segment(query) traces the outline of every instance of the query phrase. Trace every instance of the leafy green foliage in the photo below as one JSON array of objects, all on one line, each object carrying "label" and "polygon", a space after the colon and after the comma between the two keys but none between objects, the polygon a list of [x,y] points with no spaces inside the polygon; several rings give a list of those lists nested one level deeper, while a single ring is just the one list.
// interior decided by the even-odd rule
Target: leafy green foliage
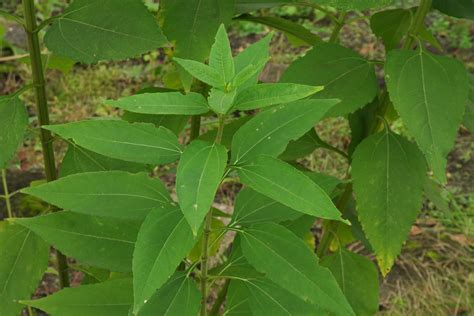
[{"label": "leafy green foliage", "polygon": [[105,172],[95,172],[76,174],[45,184],[24,189],[23,192],[42,199],[63,209],[85,214],[133,219],[144,219],[152,208],[162,205],[168,205],[171,201],[168,193],[163,185],[159,180],[150,178],[144,173],[135,174],[119,171],[109,171]]},{"label": "leafy green foliage", "polygon": [[394,0],[309,0],[312,2],[322,5],[327,5],[332,6],[339,9],[346,10],[362,10],[372,8],[382,7],[391,4]]},{"label": "leafy green foliage", "polygon": [[224,146],[197,140],[192,143],[188,146],[183,154],[178,166],[176,184],[177,193],[181,209],[187,221],[195,234],[196,234],[205,216],[211,207],[214,197],[225,171],[227,160],[227,152]]},{"label": "leafy green foliage", "polygon": [[161,164],[176,161],[180,156],[182,149],[175,134],[163,127],[157,128],[150,124],[142,123],[137,123],[131,124],[124,121],[112,120],[90,120],[58,125],[49,125],[46,128],[67,140],[71,140],[78,145],[91,151],[117,159],[134,162],[149,164]]},{"label": "leafy green foliage", "polygon": [[326,257],[321,260],[321,265],[326,267],[331,271],[354,311],[356,315],[365,316],[375,315],[379,308],[379,283],[377,270],[372,262],[365,257],[351,252],[342,248],[341,250],[334,254]]},{"label": "leafy green foliage", "polygon": [[448,15],[460,18],[465,18],[469,19],[474,20],[474,3],[469,0],[453,0],[449,1],[437,0],[433,0],[433,7],[442,12]]},{"label": "leafy green foliage", "polygon": [[0,257],[0,314],[5,315],[18,315],[23,308],[23,306],[17,302],[22,299],[29,299],[40,281],[48,265],[48,257],[49,247],[43,240],[27,229],[19,225],[15,225],[4,222],[0,222],[0,248],[2,253]]},{"label": "leafy green foliage", "polygon": [[[445,169],[446,165],[446,157],[453,145],[457,130],[461,122],[468,95],[468,80],[466,72],[462,64],[456,60],[447,57],[432,55],[420,47],[418,51],[400,50],[391,51],[388,56],[385,70],[388,89],[392,102],[407,128],[427,158],[428,163],[437,179],[442,182],[446,181]],[[449,111],[445,110],[449,105]]]},{"label": "leafy green foliage", "polygon": [[241,233],[243,254],[256,269],[265,274],[271,280],[300,298],[336,315],[355,315],[347,302],[335,280],[329,271],[318,264],[318,259],[312,251],[295,235],[281,226],[271,223],[261,223],[247,228]]},{"label": "leafy green foliage", "polygon": [[234,78],[235,74],[235,68],[230,45],[225,28],[225,27],[222,23],[218,30],[216,35],[214,44],[212,45],[209,60],[209,66],[217,70],[226,83],[230,82]]},{"label": "leafy green foliage", "polygon": [[349,49],[336,44],[322,43],[317,45],[304,56],[292,63],[283,75],[281,81],[319,86],[324,86],[324,90],[316,94],[313,98],[328,99],[338,99],[341,101],[338,105],[334,106],[328,114],[330,116],[337,116],[347,114],[353,112],[374,99],[377,94],[378,84],[375,76],[374,65],[353,51]]},{"label": "leafy green foliage", "polygon": [[469,76],[470,86],[470,90],[469,95],[468,102],[466,106],[465,113],[463,121],[463,124],[472,132],[474,132],[474,75],[470,74]]},{"label": "leafy green foliage", "polygon": [[48,243],[68,256],[75,258],[83,263],[115,271],[123,272],[127,272],[131,271],[132,263],[132,256],[136,239],[141,222],[121,219],[95,216],[66,211],[62,211],[46,215],[31,218],[15,219],[15,222],[27,228],[42,238]]},{"label": "leafy green foliage", "polygon": [[188,224],[179,209],[175,206],[169,204],[152,210],[145,220],[139,232],[133,257],[134,312],[138,312],[150,299],[153,295],[168,279],[174,272],[181,261],[194,245],[195,241],[193,234]]},{"label": "leafy green foliage", "polygon": [[18,97],[14,96],[5,96],[0,98],[0,169],[5,168],[13,156],[23,139],[28,122],[28,115],[25,107]]},{"label": "leafy green foliage", "polygon": [[[103,60],[120,60],[139,55],[162,46],[166,44],[166,40],[152,15],[147,10],[140,0],[125,0],[119,5],[113,0],[75,0],[62,15],[57,18],[46,34],[44,41],[49,50],[58,55],[68,57],[74,60],[90,64]],[[141,23],[132,23],[136,19]]]},{"label": "leafy green foliage", "polygon": [[422,155],[416,146],[405,139],[387,130],[373,135],[365,139],[357,148],[354,154],[352,166],[352,173],[359,217],[363,228],[376,254],[379,265],[383,274],[387,274],[392,266],[396,257],[400,252],[401,248],[416,217],[421,208],[422,191],[426,175],[426,165]]}]

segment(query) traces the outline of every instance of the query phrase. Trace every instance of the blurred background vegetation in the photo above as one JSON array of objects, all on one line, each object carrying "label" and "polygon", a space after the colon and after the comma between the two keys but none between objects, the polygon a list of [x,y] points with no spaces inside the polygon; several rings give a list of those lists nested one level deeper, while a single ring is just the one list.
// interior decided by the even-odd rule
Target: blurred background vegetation
[{"label": "blurred background vegetation", "polygon": [[[381,304],[381,315],[471,315],[474,311],[474,183],[473,136],[466,128],[460,127],[455,148],[449,156],[447,186],[441,187],[429,181],[425,189],[426,199],[423,210],[397,263],[396,267],[382,283]],[[47,67],[47,86],[52,122],[57,123],[81,120],[85,118],[118,116],[116,111],[103,105],[103,100],[132,94],[145,87],[154,86],[173,85],[173,77],[167,51],[159,50],[126,62],[103,62],[90,66],[76,65],[67,59],[49,55],[45,49],[44,60]],[[30,78],[24,33],[17,25],[0,17],[0,95],[12,93],[23,85]],[[451,18],[433,11],[428,18],[428,26],[439,42],[443,52],[463,61],[470,72],[474,72],[474,22]],[[357,51],[371,60],[383,60],[385,54],[383,46],[371,32],[369,25],[370,11],[350,15],[351,23],[343,28],[341,35],[341,44]],[[9,173],[10,185],[12,191],[28,185],[33,180],[41,179],[41,149],[35,130],[31,129],[27,139],[21,148]],[[263,82],[276,82],[286,67],[309,48],[281,33],[276,33],[272,40],[271,51],[272,59],[261,78]],[[279,16],[301,24],[322,38],[328,38],[332,32],[331,20],[322,12],[311,8],[298,6],[285,6],[262,10],[258,14]],[[323,149],[318,149],[300,162],[314,170],[342,177],[347,167],[346,162],[338,155]],[[244,21],[234,21],[230,27],[231,41],[235,54],[272,30],[267,27]],[[317,129],[321,138],[341,149],[346,150],[351,139],[347,120],[343,118],[330,118],[318,124]],[[62,0],[38,0],[39,21],[60,13],[70,1]],[[41,203],[21,197],[15,200],[16,211],[28,216],[41,211]],[[220,195],[222,199],[221,203],[230,207],[237,188],[230,183]],[[2,0],[2,9],[20,14],[22,9],[18,0]],[[22,96],[29,107],[31,122],[36,121],[32,94],[30,90]],[[146,0],[146,4],[151,11],[158,11],[160,1]],[[395,7],[416,5],[417,0],[395,1]],[[55,146],[60,160],[65,150],[65,145],[58,142]],[[404,126],[396,121],[393,128],[404,134]],[[42,288],[43,292],[51,291],[46,280]],[[203,130],[213,124],[203,124]],[[358,244],[352,246],[357,251]]]}]

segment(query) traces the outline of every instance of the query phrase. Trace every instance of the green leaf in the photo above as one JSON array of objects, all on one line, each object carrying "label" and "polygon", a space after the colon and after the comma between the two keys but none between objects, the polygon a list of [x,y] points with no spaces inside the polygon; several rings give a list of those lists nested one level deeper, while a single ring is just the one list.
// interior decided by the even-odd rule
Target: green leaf
[{"label": "green leaf", "polygon": [[16,301],[22,299],[29,299],[37,287],[48,265],[49,247],[43,240],[27,229],[21,226],[10,224],[6,222],[0,222],[0,247],[1,251],[0,262],[0,315],[19,315],[21,311],[24,307]]},{"label": "green leaf", "polygon": [[462,63],[454,59],[442,56],[433,55],[421,48],[417,51],[405,50],[392,50],[388,55],[385,69],[387,85],[390,97],[396,109],[410,133],[415,139],[418,145],[427,158],[428,163],[437,179],[442,182],[446,181],[445,169],[446,165],[446,157],[453,145],[468,99],[468,79],[466,71]]},{"label": "green leaf", "polygon": [[157,179],[150,178],[144,173],[135,174],[119,171],[108,171],[104,172],[94,172],[77,174],[62,178],[58,180],[41,185],[23,189],[22,192],[44,200],[61,208],[84,214],[133,219],[144,219],[152,208],[171,203],[171,199],[163,184]]},{"label": "green leaf", "polygon": [[196,241],[193,237],[193,233],[178,207],[170,205],[157,208],[152,210],[145,220],[139,232],[133,256],[134,312],[138,312],[152,297],[158,288],[167,282],[168,278],[174,273],[179,264],[194,245]]},{"label": "green leaf", "polygon": [[314,127],[305,134],[296,140],[289,142],[285,150],[279,157],[281,160],[290,161],[294,161],[300,158],[306,157],[312,153],[319,147],[319,141]]},{"label": "green leaf", "polygon": [[65,11],[62,15],[56,18],[46,34],[44,40],[48,49],[57,55],[66,56],[74,60],[90,64],[103,60],[120,60],[139,55],[162,46],[167,42],[154,18],[148,11],[141,1],[135,0],[123,0],[119,6],[114,0],[75,0]]},{"label": "green leaf", "polygon": [[392,0],[311,0],[309,1],[321,5],[327,5],[332,6],[338,9],[347,10],[362,10],[381,7],[389,5],[394,1]]},{"label": "green leaf", "polygon": [[0,98],[0,169],[4,169],[12,158],[13,158],[14,154],[22,141],[28,124],[28,114],[24,105],[17,96],[5,96]]},{"label": "green leaf", "polygon": [[288,144],[292,140],[296,140],[302,136],[318,122],[330,108],[338,102],[337,100],[301,100],[268,109],[258,114],[238,130],[235,134],[232,141],[232,163],[237,165],[263,154],[273,156],[277,156],[284,152]]},{"label": "green leaf", "polygon": [[322,189],[326,192],[327,195],[331,196],[331,195],[336,188],[336,186],[340,184],[341,180],[335,177],[325,174],[316,172],[306,171],[303,173],[308,177]]},{"label": "green leaf", "polygon": [[241,282],[237,280],[232,280],[229,286],[226,298],[225,309],[224,315],[228,316],[232,316],[253,315],[250,308],[249,299],[249,294],[244,282]]},{"label": "green leaf", "polygon": [[140,311],[136,316],[153,316],[157,315],[172,316],[197,316],[200,308],[201,294],[193,280],[183,272],[176,272],[163,287],[159,289]]},{"label": "green leaf", "polygon": [[353,156],[352,169],[353,186],[356,197],[358,214],[363,228],[376,254],[379,266],[385,276],[390,270],[421,208],[423,186],[426,176],[426,165],[422,155],[416,146],[402,137],[386,130],[373,135],[365,139],[357,148]]},{"label": "green leaf", "polygon": [[238,73],[236,74],[231,83],[231,87],[235,88],[240,89],[248,85],[251,81],[255,80],[263,70],[268,61],[268,58],[257,61],[254,63],[249,64]]},{"label": "green leaf", "polygon": [[236,89],[229,92],[226,92],[216,88],[212,88],[209,95],[208,101],[211,108],[214,112],[221,114],[226,114],[232,106],[236,95]]},{"label": "green leaf", "polygon": [[379,283],[377,271],[372,261],[363,256],[351,252],[344,249],[342,249],[335,254],[322,258],[321,265],[327,267],[332,273],[353,309],[356,315],[365,316],[371,316],[376,314],[379,309]]},{"label": "green leaf", "polygon": [[265,273],[266,277],[306,302],[312,303],[319,308],[337,315],[355,315],[331,273],[325,268],[321,267],[315,254],[307,247],[303,241],[282,226],[272,223],[261,223],[245,229],[241,234],[243,254],[252,265],[260,272]]},{"label": "green leaf", "polygon": [[259,10],[257,9],[269,8],[286,4],[296,2],[296,0],[235,0],[236,4],[236,12],[237,14],[249,12]]},{"label": "green leaf", "polygon": [[433,0],[433,7],[438,10],[446,14],[454,17],[463,18],[474,20],[474,2],[471,0],[448,0],[450,1],[442,0]]},{"label": "green leaf", "polygon": [[106,104],[126,110],[130,112],[146,114],[186,115],[197,115],[207,113],[209,110],[207,103],[204,97],[200,94],[192,92],[185,94],[178,92],[167,92],[163,93],[146,93],[133,95],[128,97],[124,97],[117,100],[110,100],[106,101]]},{"label": "green leaf", "polygon": [[126,171],[134,173],[142,171],[146,171],[147,167],[145,165],[116,159],[98,154],[71,143],[68,147],[68,149],[61,163],[60,170],[60,176],[63,177],[74,174],[79,173],[99,171],[108,171],[117,170]]},{"label": "green leaf", "polygon": [[186,149],[183,154],[177,168],[176,185],[176,190],[180,206],[184,216],[195,234],[201,225],[204,218],[209,211],[214,200],[215,194],[222,179],[227,163],[227,152],[224,146],[199,140],[195,140]]},{"label": "green leaf", "polygon": [[257,42],[252,44],[234,58],[235,72],[238,74],[250,65],[258,65],[261,67],[253,76],[244,83],[239,84],[239,90],[257,83],[259,74],[263,69],[265,65],[263,64],[259,64],[261,61],[269,59],[269,45],[272,38],[273,33],[271,33],[262,39]]},{"label": "green leaf", "polygon": [[136,113],[125,111],[123,115],[122,114],[122,119],[130,123],[137,123],[137,122],[154,124],[157,127],[162,126],[172,131],[175,135],[179,135],[184,129],[190,117],[186,115],[156,115]]},{"label": "green leaf", "polygon": [[321,86],[312,86],[289,83],[271,83],[267,84],[260,84],[251,86],[238,92],[233,107],[234,110],[250,110],[278,104],[287,103],[305,98],[323,89]]},{"label": "green leaf", "polygon": [[278,222],[296,219],[302,215],[298,212],[249,188],[243,188],[238,194],[235,203],[232,222],[241,225],[247,225],[260,222],[268,222],[266,221]]},{"label": "green leaf", "polygon": [[184,70],[197,79],[213,87],[218,87],[216,88],[224,89],[226,84],[224,77],[214,68],[200,62],[188,59],[182,59],[174,56],[173,60],[184,69]]},{"label": "green leaf", "polygon": [[306,44],[311,46],[315,45],[321,41],[320,37],[314,34],[302,25],[296,23],[286,19],[280,17],[268,16],[254,16],[246,14],[238,17],[237,19],[240,20],[258,23],[274,28],[277,30],[281,31],[290,37],[294,37]]},{"label": "green leaf", "polygon": [[16,218],[15,222],[31,230],[57,249],[69,257],[73,257],[82,263],[88,264],[114,271],[125,272],[131,271],[132,265],[132,256],[135,242],[141,222],[121,219],[94,216],[70,212],[71,211],[61,211],[42,216],[38,216],[29,218]]},{"label": "green leaf", "polygon": [[[230,150],[231,146],[232,139],[237,130],[252,118],[251,116],[244,116],[235,120],[228,124],[226,124],[223,133],[221,143],[223,145]],[[213,142],[216,138],[217,132],[217,127],[199,136],[199,139],[204,140],[209,142]]]},{"label": "green leaf", "polygon": [[235,74],[234,61],[232,55],[230,43],[228,38],[224,24],[222,23],[217,32],[214,43],[211,48],[209,60],[209,66],[215,69],[220,73],[223,78],[225,83],[230,83],[233,78]]},{"label": "green leaf", "polygon": [[324,89],[312,98],[325,99],[338,99],[342,101],[332,108],[327,114],[329,116],[340,116],[353,112],[373,100],[377,94],[379,86],[376,78],[373,64],[368,61],[352,50],[336,44],[320,43],[305,55],[291,64],[283,75],[281,81],[312,85],[319,85],[324,86]]},{"label": "green leaf", "polygon": [[100,154],[114,158],[129,161],[148,164],[163,164],[173,162],[179,159],[182,149],[175,134],[163,127],[157,128],[150,124],[142,123],[137,123],[131,124],[124,121],[112,120],[89,120],[57,125],[51,125],[44,127],[65,139],[73,140],[77,145]]},{"label": "green leaf", "polygon": [[256,191],[269,197],[280,203],[292,208],[302,213],[328,219],[345,221],[341,217],[340,213],[334,205],[329,197],[322,189],[303,173],[290,165],[275,158],[267,156],[260,156],[238,168],[238,173],[243,184],[247,185]]},{"label": "green leaf", "polygon": [[465,112],[464,116],[463,121],[464,126],[468,128],[471,132],[472,133],[474,133],[474,75],[470,74],[469,77],[470,85],[470,89],[468,101]]},{"label": "green leaf", "polygon": [[132,280],[128,279],[117,279],[90,285],[85,285],[73,288],[67,288],[41,299],[36,300],[22,301],[23,304],[40,309],[51,315],[72,316],[102,316],[106,315],[123,316],[128,316],[128,311],[133,303]]}]

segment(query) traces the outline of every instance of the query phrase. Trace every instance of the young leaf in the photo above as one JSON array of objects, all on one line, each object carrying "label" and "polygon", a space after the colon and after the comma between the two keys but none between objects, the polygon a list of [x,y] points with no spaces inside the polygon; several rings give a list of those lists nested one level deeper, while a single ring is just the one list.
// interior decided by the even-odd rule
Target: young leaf
[{"label": "young leaf", "polygon": [[46,33],[44,40],[49,50],[60,56],[66,56],[74,60],[90,64],[102,60],[120,60],[139,55],[162,46],[167,42],[154,18],[140,0],[123,0],[119,6],[115,0],[75,0],[65,11],[62,15],[58,16]]},{"label": "young leaf", "polygon": [[13,156],[23,139],[28,123],[28,114],[24,105],[17,96],[5,96],[0,98],[0,169],[5,168]]},{"label": "young leaf", "polygon": [[146,171],[147,167],[146,165],[120,160],[101,155],[83,148],[74,144],[69,144],[68,149],[61,163],[60,170],[60,176],[63,177],[74,174],[79,173],[99,171],[108,171],[117,170],[126,171],[134,173],[144,171]]},{"label": "young leaf", "polygon": [[213,87],[224,89],[226,84],[224,77],[215,69],[203,63],[196,61],[188,59],[183,59],[175,57],[174,56],[173,60],[184,69],[184,70],[197,79]]},{"label": "young leaf", "polygon": [[[272,33],[271,33],[262,39],[255,43],[247,47],[244,51],[239,54],[234,58],[235,70],[236,73],[239,74],[247,67],[250,65],[258,65],[261,61],[269,59],[269,45],[272,37]],[[249,79],[243,83],[238,85],[240,89],[250,86],[257,83],[259,74],[263,71],[265,64],[261,64],[260,67],[254,75]]]},{"label": "young leaf", "polygon": [[229,92],[226,92],[220,89],[212,88],[210,92],[208,100],[210,108],[215,112],[221,114],[226,114],[232,106],[236,95],[236,89]]},{"label": "young leaf", "polygon": [[260,74],[263,69],[268,61],[268,58],[257,61],[256,60],[255,64],[249,64],[238,73],[235,76],[232,80],[231,85],[231,87],[237,88],[243,88],[246,84],[248,87],[248,83]]},{"label": "young leaf", "polygon": [[113,315],[116,316],[129,316],[128,312],[133,303],[132,280],[128,278],[105,281],[106,282],[89,285],[84,285],[73,288],[67,288],[41,299],[35,300],[22,301],[23,304],[40,309],[51,315],[72,316],[80,316],[84,315],[93,316]]},{"label": "young leaf", "polygon": [[155,207],[171,203],[171,198],[160,180],[150,178],[144,173],[135,174],[119,171],[109,171],[105,172],[94,172],[71,175],[49,183],[24,189],[21,191],[44,200],[61,208],[84,214],[134,219],[144,219],[150,210]]},{"label": "young leaf", "polygon": [[198,314],[200,308],[201,294],[193,280],[183,272],[176,272],[163,287],[160,288],[138,313],[137,316],[153,316],[157,315],[172,316],[194,316]]},{"label": "young leaf", "polygon": [[281,82],[291,82],[303,84],[324,86],[324,90],[315,95],[313,98],[324,99],[338,99],[342,101],[332,108],[327,114],[329,116],[340,116],[353,112],[374,99],[378,91],[378,83],[375,75],[374,66],[351,49],[346,48],[336,44],[321,43],[316,46],[303,57],[297,60],[291,64],[281,78]]},{"label": "young leaf", "polygon": [[238,194],[235,203],[232,222],[237,224],[244,225],[252,224],[260,222],[268,222],[266,221],[278,222],[295,219],[302,215],[298,212],[263,195],[249,188],[243,188]]},{"label": "young leaf", "polygon": [[321,265],[327,267],[332,273],[353,309],[356,315],[365,316],[371,316],[376,314],[379,309],[379,283],[377,271],[372,261],[363,256],[351,252],[343,248],[336,253],[332,255],[324,257],[321,262]]},{"label": "young leaf", "polygon": [[260,156],[238,167],[238,173],[242,182],[258,192],[267,196],[280,203],[306,214],[328,219],[345,221],[341,217],[340,213],[334,205],[328,195],[316,184],[309,178],[300,171],[290,165],[270,156]]},{"label": "young leaf", "polygon": [[132,267],[132,255],[136,239],[141,222],[121,219],[94,216],[70,212],[71,211],[61,211],[42,216],[38,216],[29,218],[16,218],[15,222],[31,230],[57,249],[69,257],[73,257],[82,263],[88,264],[114,271],[125,272],[131,271]]},{"label": "young leaf", "polygon": [[452,0],[448,1],[444,0],[433,0],[433,7],[438,10],[446,14],[454,17],[463,18],[474,20],[474,3],[470,0]]},{"label": "young leaf", "polygon": [[228,38],[224,24],[221,24],[218,30],[216,35],[214,44],[212,45],[209,60],[209,66],[215,69],[220,73],[223,78],[225,83],[230,83],[235,74],[234,62],[233,60],[230,43]]},{"label": "young leaf", "polygon": [[184,216],[195,234],[201,225],[213,202],[215,194],[224,174],[227,162],[227,152],[224,146],[206,142],[200,140],[196,140],[187,147],[181,158],[177,168],[176,185],[176,190],[180,206]]},{"label": "young leaf", "polygon": [[200,94],[192,92],[185,94],[178,92],[167,92],[163,93],[146,93],[133,95],[128,97],[124,97],[117,100],[110,100],[106,101],[106,104],[126,110],[134,113],[151,114],[180,115],[197,115],[207,113],[209,110],[207,103],[204,97]]},{"label": "young leaf", "polygon": [[287,103],[305,98],[322,90],[323,86],[313,86],[284,83],[273,83],[269,84],[260,84],[251,86],[238,92],[234,102],[233,110],[250,110],[278,104]]},{"label": "young leaf", "polygon": [[468,78],[463,64],[456,60],[446,57],[432,55],[420,47],[419,51],[403,50],[393,50],[388,55],[385,71],[388,90],[395,108],[401,117],[409,132],[415,139],[427,159],[428,163],[437,179],[442,182],[446,181],[445,169],[446,165],[446,157],[453,145],[458,128],[461,122],[468,95]]},{"label": "young leaf", "polygon": [[283,152],[290,141],[295,140],[302,136],[320,120],[328,110],[338,102],[337,100],[300,100],[265,110],[257,115],[239,129],[235,134],[232,141],[232,164],[240,164],[253,158],[263,154],[273,156],[277,156]]},{"label": "young leaf", "polygon": [[4,222],[0,222],[0,247],[1,251],[0,260],[0,315],[19,315],[24,307],[17,301],[23,299],[29,299],[38,285],[48,265],[49,247],[43,240],[27,229],[19,225],[15,225]]},{"label": "young leaf", "polygon": [[168,278],[172,275],[179,264],[186,255],[192,248],[196,241],[193,237],[193,233],[178,207],[169,204],[152,210],[145,220],[139,232],[133,256],[134,311],[136,314],[152,297],[158,288],[167,282]]},{"label": "young leaf", "polygon": [[423,186],[426,176],[426,165],[422,155],[416,146],[405,139],[387,130],[373,135],[365,139],[357,148],[353,156],[352,173],[354,191],[356,195],[358,215],[365,232],[375,252],[381,271],[385,276],[390,270],[396,257],[400,252],[402,246],[421,207]]},{"label": "young leaf", "polygon": [[142,123],[137,123],[131,124],[124,121],[112,120],[89,120],[57,125],[51,125],[44,127],[65,139],[71,139],[79,146],[106,156],[127,161],[149,164],[163,164],[172,162],[177,160],[181,154],[182,148],[175,134],[165,128],[161,127],[157,128],[150,124]]},{"label": "young leaf", "polygon": [[319,308],[337,315],[355,315],[331,273],[325,268],[319,266],[317,256],[305,245],[303,241],[282,226],[272,223],[261,223],[247,228],[241,233],[243,254],[250,263],[260,272],[265,273],[266,277],[306,302],[310,302]]}]

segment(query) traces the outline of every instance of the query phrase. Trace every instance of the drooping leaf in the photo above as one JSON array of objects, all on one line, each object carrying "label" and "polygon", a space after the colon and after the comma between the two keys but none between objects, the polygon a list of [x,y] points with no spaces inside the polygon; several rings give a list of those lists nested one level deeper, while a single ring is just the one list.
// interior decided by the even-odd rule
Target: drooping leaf
[{"label": "drooping leaf", "polygon": [[242,182],[258,192],[267,196],[276,201],[302,213],[328,219],[339,220],[343,221],[340,213],[334,205],[328,195],[322,189],[303,173],[290,165],[270,156],[260,156],[238,167],[238,173]]},{"label": "drooping leaf", "polygon": [[154,124],[157,127],[162,126],[172,131],[175,135],[179,135],[185,127],[190,117],[186,115],[156,115],[136,113],[125,111],[123,112],[122,119],[130,123],[137,123],[137,122]]},{"label": "drooping leaf", "polygon": [[182,149],[175,134],[163,127],[157,128],[150,124],[142,123],[137,123],[131,124],[124,121],[114,120],[89,120],[57,125],[51,125],[44,127],[65,139],[71,139],[79,146],[106,156],[127,161],[150,164],[161,164],[173,162],[178,159],[181,153]]},{"label": "drooping leaf", "polygon": [[194,60],[188,59],[183,59],[175,57],[173,60],[192,76],[197,79],[213,87],[224,89],[226,84],[224,77],[214,68],[210,66],[200,62]]},{"label": "drooping leaf", "polygon": [[6,97],[0,97],[0,169],[4,169],[12,158],[13,158],[14,154],[22,141],[28,124],[28,114],[24,105],[18,97],[4,96]]},{"label": "drooping leaf", "polygon": [[44,41],[49,50],[58,55],[68,57],[74,60],[90,64],[102,60],[120,60],[139,55],[162,46],[167,42],[154,18],[148,11],[141,1],[135,0],[123,0],[118,6],[115,0],[75,0],[62,15],[56,18],[46,34]]},{"label": "drooping leaf", "polygon": [[152,316],[156,315],[171,316],[194,316],[198,314],[200,308],[201,294],[193,280],[183,272],[176,272],[163,287],[160,288],[138,313],[137,316]]},{"label": "drooping leaf", "polygon": [[321,262],[321,265],[327,267],[332,273],[353,309],[356,315],[365,316],[370,316],[374,315],[378,312],[379,304],[379,283],[377,270],[372,262],[365,257],[351,252],[343,248],[336,253],[332,255],[324,257]]},{"label": "drooping leaf", "polygon": [[313,33],[309,30],[303,26],[292,21],[280,17],[270,16],[254,16],[246,14],[238,17],[237,19],[240,20],[258,23],[271,27],[277,30],[281,31],[291,38],[291,36],[303,42],[304,44],[313,46],[320,42],[321,42],[321,38]]},{"label": "drooping leaf", "polygon": [[176,186],[176,190],[180,206],[184,216],[195,234],[200,226],[204,218],[209,211],[214,200],[215,194],[224,174],[227,163],[227,152],[224,146],[199,140],[196,140],[187,147],[182,156],[177,169]]},{"label": "drooping leaf", "polygon": [[260,84],[251,86],[238,92],[234,102],[233,110],[248,110],[286,103],[298,100],[305,98],[322,90],[323,86],[311,86],[298,84],[278,83],[272,83],[268,84]]},{"label": "drooping leaf", "polygon": [[468,78],[463,64],[456,60],[447,57],[432,55],[420,47],[418,51],[402,50],[391,51],[388,55],[385,68],[387,85],[391,100],[409,132],[415,139],[418,145],[427,158],[428,163],[437,179],[442,182],[446,181],[445,169],[446,165],[446,157],[454,143],[457,130],[461,122],[468,96]]},{"label": "drooping leaf", "polygon": [[163,184],[157,179],[150,178],[144,173],[135,174],[119,171],[108,171],[104,172],[94,172],[71,175],[49,183],[24,189],[21,191],[44,200],[63,209],[69,210],[80,213],[92,215],[134,219],[144,219],[152,208],[170,203],[171,199]]},{"label": "drooping leaf", "polygon": [[[243,69],[249,65],[257,65],[260,61],[264,60],[268,60],[269,56],[269,45],[272,38],[272,34],[271,33],[262,39],[257,42],[252,44],[234,58],[235,71],[238,75]],[[261,71],[263,71],[264,63],[259,70],[249,79],[243,84],[239,85],[239,89],[242,89],[251,85],[257,83],[258,77]]]},{"label": "drooping leaf", "polygon": [[134,173],[146,170],[146,165],[120,160],[101,155],[83,148],[74,144],[69,144],[68,149],[61,163],[60,170],[60,176],[63,177],[74,174],[79,173],[99,171],[108,171],[117,170],[126,171]]},{"label": "drooping leaf", "polygon": [[233,90],[228,92],[215,88],[212,88],[210,92],[208,100],[210,108],[215,112],[221,114],[226,114],[232,106],[236,95],[237,90]]},{"label": "drooping leaf", "polygon": [[136,314],[152,297],[158,288],[167,282],[168,278],[172,275],[179,264],[191,249],[196,241],[193,237],[193,233],[178,207],[170,205],[159,207],[152,210],[145,220],[139,232],[133,256],[134,311]]},{"label": "drooping leaf", "polygon": [[51,315],[72,316],[102,316],[106,315],[123,316],[128,316],[128,312],[133,303],[132,279],[126,278],[106,281],[106,282],[89,285],[84,285],[72,288],[67,288],[41,299],[35,300],[22,301],[22,303],[42,310]]},{"label": "drooping leaf", "polygon": [[372,64],[352,50],[336,44],[322,43],[317,45],[303,57],[297,60],[290,65],[283,75],[281,81],[288,82],[311,85],[322,85],[325,89],[313,96],[313,98],[326,99],[338,99],[342,101],[332,108],[327,114],[329,116],[338,116],[347,114],[353,112],[374,99],[378,91],[378,83],[376,78],[373,64]]},{"label": "drooping leaf", "polygon": [[94,216],[90,215],[75,213],[68,211],[61,211],[42,216],[27,218],[16,218],[15,222],[29,229],[38,235],[48,243],[69,257],[73,257],[83,263],[115,271],[124,272],[129,272],[132,268],[132,255],[136,239],[141,222],[121,219]]},{"label": "drooping leaf", "polygon": [[247,225],[262,222],[272,221],[273,222],[278,222],[295,219],[301,216],[302,214],[257,192],[249,188],[244,188],[238,193],[235,203],[232,222],[242,225]]},{"label": "drooping leaf", "polygon": [[319,308],[337,315],[355,315],[334,278],[329,271],[318,264],[318,257],[305,245],[303,241],[282,226],[272,223],[263,223],[254,225],[240,233],[242,237],[242,249],[245,257],[258,271],[265,273],[267,278],[306,302],[310,302]]},{"label": "drooping leaf", "polygon": [[[238,130],[242,126],[252,118],[251,116],[244,116],[235,120],[230,123],[225,125],[221,141],[221,144],[230,150],[233,137]],[[217,132],[217,127],[199,136],[199,139],[210,142],[214,142],[216,138]]]},{"label": "drooping leaf", "polygon": [[356,196],[358,215],[365,232],[375,252],[381,270],[384,275],[388,273],[401,249],[421,207],[423,186],[426,175],[426,165],[422,155],[416,146],[405,139],[387,130],[373,135],[365,139],[357,148],[353,156],[352,169],[353,185]]},{"label": "drooping leaf", "polygon": [[235,74],[234,60],[233,60],[230,43],[228,38],[224,24],[221,24],[217,32],[214,43],[211,48],[209,60],[209,66],[217,70],[221,75],[224,79],[224,83],[230,83],[233,78]]},{"label": "drooping leaf", "polygon": [[192,92],[185,94],[178,92],[167,92],[163,93],[143,93],[121,98],[117,100],[110,100],[106,101],[106,104],[126,110],[130,112],[146,114],[182,115],[197,115],[207,113],[209,110],[207,103],[204,97],[200,94]]},{"label": "drooping leaf", "polygon": [[446,14],[454,17],[463,18],[474,20],[474,4],[472,0],[448,0],[450,1],[442,0],[433,0],[433,7],[438,10]]},{"label": "drooping leaf", "polygon": [[277,156],[283,152],[290,141],[295,140],[302,136],[318,122],[330,108],[338,102],[337,100],[300,100],[265,110],[257,115],[239,129],[235,134],[232,141],[232,164],[240,164],[253,158],[263,154],[273,156]]},{"label": "drooping leaf", "polygon": [[1,251],[0,260],[0,315],[19,315],[24,306],[18,303],[18,300],[25,299],[29,299],[38,285],[48,265],[49,247],[43,240],[27,229],[19,225],[15,225],[4,222],[0,222],[0,247]]}]

